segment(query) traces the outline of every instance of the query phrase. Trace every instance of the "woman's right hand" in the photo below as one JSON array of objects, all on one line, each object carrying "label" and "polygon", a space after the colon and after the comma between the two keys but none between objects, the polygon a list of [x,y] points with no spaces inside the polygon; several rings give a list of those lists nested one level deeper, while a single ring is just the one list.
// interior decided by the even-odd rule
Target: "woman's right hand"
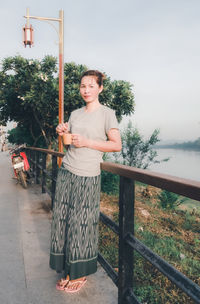
[{"label": "woman's right hand", "polygon": [[68,133],[68,123],[66,122],[67,123],[62,123],[57,126],[56,128],[56,132],[57,132],[59,136],[61,136],[65,133]]}]

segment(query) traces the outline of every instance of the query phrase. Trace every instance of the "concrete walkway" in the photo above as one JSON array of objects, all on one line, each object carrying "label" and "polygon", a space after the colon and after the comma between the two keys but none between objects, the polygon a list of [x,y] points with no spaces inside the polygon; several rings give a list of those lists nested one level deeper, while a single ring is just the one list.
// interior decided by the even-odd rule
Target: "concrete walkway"
[{"label": "concrete walkway", "polygon": [[41,188],[35,185],[29,185],[28,189],[24,189],[12,178],[13,174],[10,159],[8,152],[0,152],[0,304],[70,304],[68,303],[79,304],[93,303],[117,304],[117,289],[101,267],[99,266],[96,274],[88,276],[88,282],[79,293],[70,295],[62,291],[57,291],[55,287],[56,281],[61,277],[57,273],[49,268],[50,221],[50,213],[46,212],[49,207],[49,197],[45,194],[41,194]]}]

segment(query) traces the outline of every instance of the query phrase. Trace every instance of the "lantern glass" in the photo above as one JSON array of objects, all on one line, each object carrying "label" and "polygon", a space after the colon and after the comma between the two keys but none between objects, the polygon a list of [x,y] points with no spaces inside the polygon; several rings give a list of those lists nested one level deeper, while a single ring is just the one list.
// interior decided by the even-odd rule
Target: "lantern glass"
[{"label": "lantern glass", "polygon": [[31,42],[31,32],[30,28],[27,28],[26,31],[26,38],[27,42]]},{"label": "lantern glass", "polygon": [[31,47],[33,44],[33,29],[31,25],[30,26],[29,28],[26,24],[25,27],[23,29],[23,41],[25,48],[28,44]]}]

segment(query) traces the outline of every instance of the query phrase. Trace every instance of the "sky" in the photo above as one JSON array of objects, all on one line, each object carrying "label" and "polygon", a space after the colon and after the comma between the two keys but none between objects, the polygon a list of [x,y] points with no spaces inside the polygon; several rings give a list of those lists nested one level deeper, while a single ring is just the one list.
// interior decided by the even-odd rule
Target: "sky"
[{"label": "sky", "polygon": [[22,41],[22,28],[25,24],[26,7],[29,7],[30,15],[37,16],[58,18],[60,9],[64,9],[64,62],[74,62],[78,64],[84,64],[90,69],[98,69],[110,76],[112,80],[125,80],[133,84],[133,91],[135,98],[135,113],[130,117],[122,118],[121,128],[125,127],[130,119],[145,137],[149,137],[156,128],[160,129],[160,139],[170,141],[183,141],[196,140],[200,135],[200,17],[200,0],[98,0],[59,0],[55,1],[39,0],[0,0],[0,19],[1,37],[0,60],[9,56],[19,55],[32,59],[42,59],[47,55],[58,56],[58,37],[54,27],[59,27],[56,21],[53,26],[46,22],[35,20],[30,21],[34,29],[34,48],[24,48]]}]

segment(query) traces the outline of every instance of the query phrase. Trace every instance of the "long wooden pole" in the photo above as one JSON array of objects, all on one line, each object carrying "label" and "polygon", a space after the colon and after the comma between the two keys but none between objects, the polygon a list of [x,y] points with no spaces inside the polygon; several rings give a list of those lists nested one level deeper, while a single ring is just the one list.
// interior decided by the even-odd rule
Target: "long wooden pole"
[{"label": "long wooden pole", "polygon": [[[64,122],[64,14],[63,10],[60,10],[59,13],[59,20],[60,18],[59,25],[59,124]],[[63,148],[62,139],[60,135],[58,139],[59,145],[59,152],[63,153]],[[62,162],[62,158],[59,158],[58,161],[59,168],[60,167]]]},{"label": "long wooden pole", "polygon": [[[64,122],[64,11],[62,10],[59,11],[59,18],[51,18],[35,16],[30,16],[29,13],[29,9],[27,9],[27,16],[23,16],[27,19],[27,22],[29,22],[29,18],[34,19],[45,21],[58,21],[59,23],[59,114],[59,124]],[[62,139],[59,135],[58,140],[58,149],[60,153],[63,153],[63,148]],[[62,158],[58,157],[58,164],[60,168],[62,162]]]}]

